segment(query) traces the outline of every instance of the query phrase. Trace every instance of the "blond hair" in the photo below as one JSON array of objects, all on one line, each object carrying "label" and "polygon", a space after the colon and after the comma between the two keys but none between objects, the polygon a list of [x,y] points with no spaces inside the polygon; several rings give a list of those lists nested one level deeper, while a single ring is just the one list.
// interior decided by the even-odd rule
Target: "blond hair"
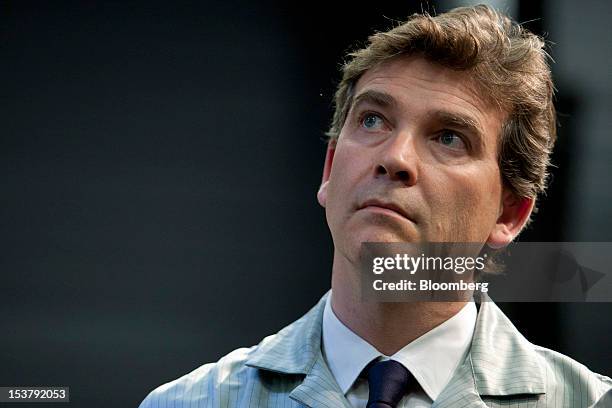
[{"label": "blond hair", "polygon": [[498,162],[504,183],[519,197],[535,198],[546,189],[547,169],[550,163],[550,155],[556,139],[556,115],[552,99],[554,90],[544,41],[502,14],[485,5],[470,7],[461,7],[436,16],[417,14],[411,16],[408,21],[386,32],[379,32],[369,37],[369,43],[367,47],[348,54],[349,59],[342,67],[343,76],[335,95],[335,110],[331,126],[327,134],[331,141],[337,139],[344,124],[352,101],[355,84],[365,72],[390,59],[402,55],[421,55],[428,60],[452,69],[469,71],[484,99],[495,103],[509,115],[502,128]]}]

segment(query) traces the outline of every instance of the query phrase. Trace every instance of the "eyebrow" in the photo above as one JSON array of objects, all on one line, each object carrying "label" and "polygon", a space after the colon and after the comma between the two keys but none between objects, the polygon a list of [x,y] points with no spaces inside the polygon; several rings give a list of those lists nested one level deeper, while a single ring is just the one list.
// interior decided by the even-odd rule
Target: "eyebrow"
[{"label": "eyebrow", "polygon": [[355,97],[352,103],[350,108],[352,109],[356,106],[363,103],[369,103],[383,107],[388,108],[393,108],[398,106],[398,103],[394,97],[387,93],[382,92],[373,90],[368,90],[361,93]]},{"label": "eyebrow", "polygon": [[483,140],[484,132],[478,121],[469,116],[457,113],[445,111],[435,111],[430,116],[444,126],[448,126],[471,133],[478,137],[481,143]]}]

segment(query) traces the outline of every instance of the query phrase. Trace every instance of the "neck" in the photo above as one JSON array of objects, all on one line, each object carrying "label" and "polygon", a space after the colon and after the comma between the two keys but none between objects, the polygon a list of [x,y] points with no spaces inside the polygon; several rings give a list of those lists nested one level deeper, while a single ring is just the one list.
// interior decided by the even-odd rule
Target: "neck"
[{"label": "neck", "polygon": [[342,323],[385,355],[389,356],[394,354],[408,344],[452,317],[462,309],[466,302],[413,302],[405,303],[367,302],[361,300],[359,282],[359,270],[345,259],[335,254],[333,263],[332,282],[332,308],[335,314]]}]

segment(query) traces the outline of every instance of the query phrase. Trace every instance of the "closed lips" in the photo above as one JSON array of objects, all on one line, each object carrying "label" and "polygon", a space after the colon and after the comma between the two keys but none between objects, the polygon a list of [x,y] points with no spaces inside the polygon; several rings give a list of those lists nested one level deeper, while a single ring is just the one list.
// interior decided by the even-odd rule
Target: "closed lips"
[{"label": "closed lips", "polygon": [[358,209],[363,209],[369,207],[377,207],[386,209],[391,210],[397,213],[403,217],[412,220],[404,210],[404,209],[394,203],[375,200],[368,200],[361,205]]}]

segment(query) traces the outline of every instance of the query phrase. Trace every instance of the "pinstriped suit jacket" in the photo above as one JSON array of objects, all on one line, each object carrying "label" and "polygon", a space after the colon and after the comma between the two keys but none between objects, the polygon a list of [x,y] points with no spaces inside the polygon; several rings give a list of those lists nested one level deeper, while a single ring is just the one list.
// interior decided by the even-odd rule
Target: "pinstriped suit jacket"
[{"label": "pinstriped suit jacket", "polygon": [[[329,369],[321,352],[322,317],[327,293],[312,310],[301,318],[274,335],[265,338],[259,345],[235,350],[215,363],[207,364],[176,380],[158,387],[145,398],[139,408],[275,407],[350,407]],[[457,369],[449,383],[433,404],[432,408],[505,407],[524,408],[531,407],[546,408],[577,407],[612,407],[612,379],[592,372],[584,366],[561,354],[529,343],[494,303],[487,300],[481,304],[469,354],[465,361]]]}]

